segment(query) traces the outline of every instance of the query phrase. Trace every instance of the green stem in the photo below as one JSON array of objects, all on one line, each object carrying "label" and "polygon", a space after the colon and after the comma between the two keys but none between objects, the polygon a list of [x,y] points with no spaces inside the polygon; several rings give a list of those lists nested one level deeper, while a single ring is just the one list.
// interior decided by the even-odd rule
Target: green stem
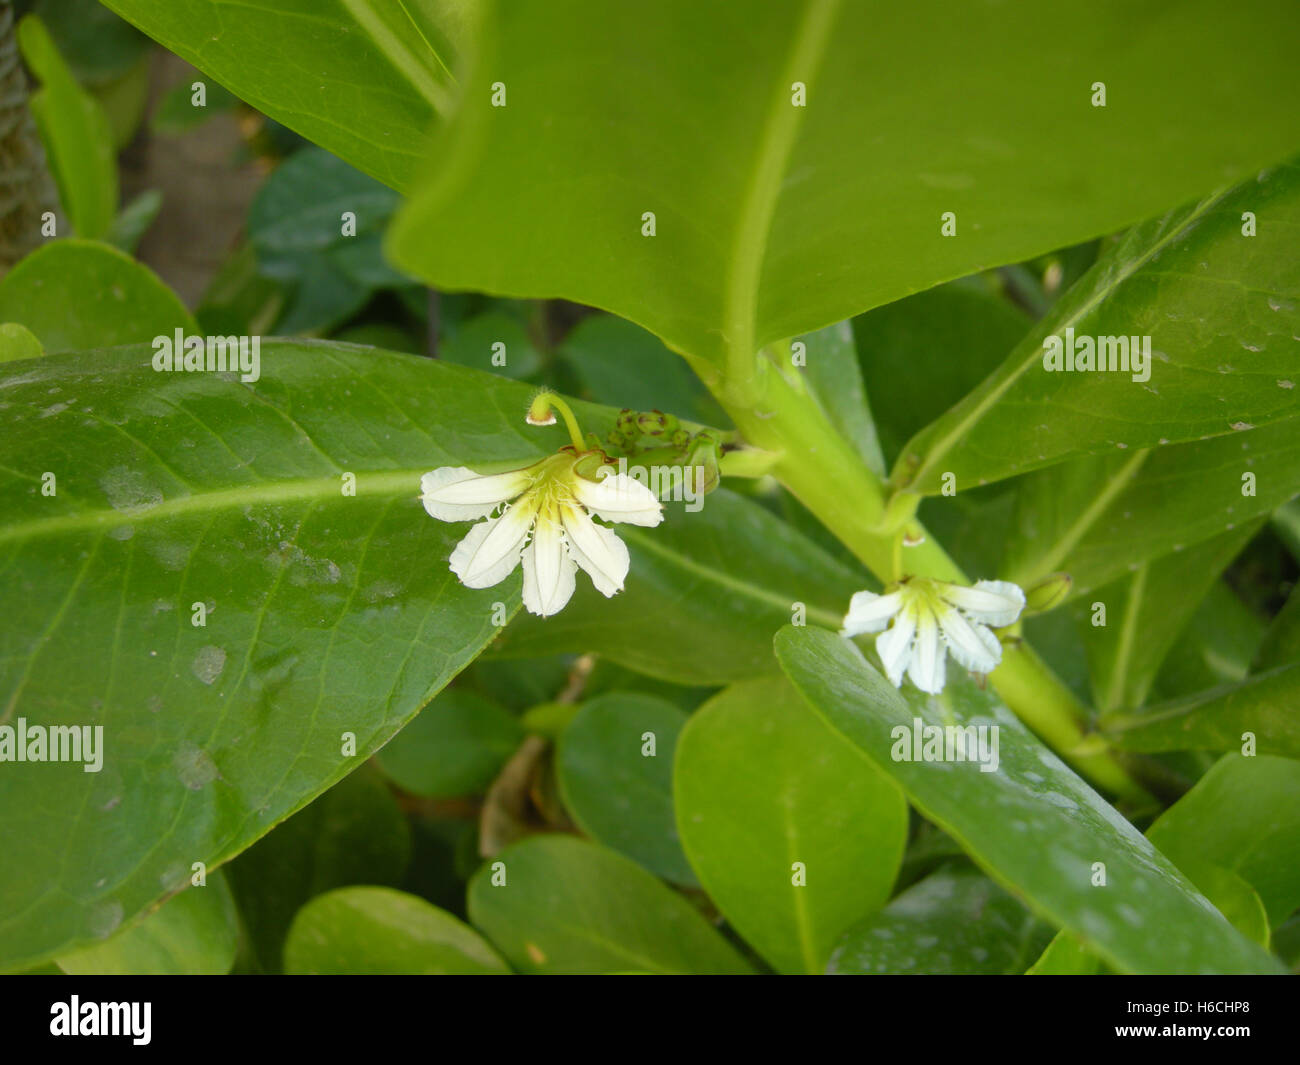
[{"label": "green stem", "polygon": [[[894,550],[902,529],[890,529],[890,508],[883,485],[831,424],[798,379],[790,380],[767,359],[759,359],[747,383],[753,403],[737,403],[724,386],[713,390],[748,443],[777,455],[770,472],[875,574],[884,581],[894,580]],[[989,679],[1002,698],[1023,721],[1079,771],[1097,785],[1127,799],[1144,802],[1149,796],[1109,752],[1079,748],[1088,737],[1088,713],[1084,706],[1027,644],[1017,642],[1006,646],[1002,662]],[[902,549],[908,573],[959,583],[970,583],[955,562],[916,521],[907,523],[925,541]]]},{"label": "green stem", "polygon": [[528,411],[527,420],[529,424],[542,426],[554,423],[554,410],[558,410],[565,423],[575,450],[580,453],[587,450],[587,444],[575,416],[567,403],[554,392],[542,391],[536,395]]}]

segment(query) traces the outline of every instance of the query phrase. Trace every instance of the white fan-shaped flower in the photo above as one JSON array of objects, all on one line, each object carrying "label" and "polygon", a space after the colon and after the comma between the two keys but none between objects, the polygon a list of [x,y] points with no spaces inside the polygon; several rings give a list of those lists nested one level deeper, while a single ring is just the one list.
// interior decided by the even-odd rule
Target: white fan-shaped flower
[{"label": "white fan-shaped flower", "polygon": [[662,520],[662,505],[650,489],[630,476],[601,469],[607,475],[596,481],[577,473],[578,463],[590,456],[569,448],[522,469],[484,476],[464,467],[442,467],[422,476],[421,499],[430,516],[450,522],[481,519],[450,554],[450,568],[467,588],[486,588],[503,581],[523,561],[523,603],[531,613],[547,617],[563,609],[574,592],[576,568],[586,570],[596,588],[607,598],[622,590],[629,566],[628,549],[612,530],[593,521],[592,514],[604,520],[653,527]]},{"label": "white fan-shaped flower", "polygon": [[862,590],[853,596],[840,634],[847,637],[877,632],[876,648],[890,682],[899,688],[906,672],[918,689],[935,695],[944,688],[947,653],[969,671],[984,674],[992,671],[1001,660],[1001,642],[991,629],[1012,624],[1020,615],[1026,601],[1022,588],[1010,582],[982,580],[970,587],[915,576],[907,579],[885,595]]}]

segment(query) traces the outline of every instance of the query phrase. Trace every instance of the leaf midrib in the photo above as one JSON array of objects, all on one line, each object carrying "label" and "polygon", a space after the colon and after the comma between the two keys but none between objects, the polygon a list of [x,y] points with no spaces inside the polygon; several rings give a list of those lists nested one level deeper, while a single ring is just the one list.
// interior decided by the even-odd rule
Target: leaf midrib
[{"label": "leaf midrib", "polygon": [[841,0],[811,0],[804,12],[764,122],[754,166],[745,193],[739,221],[726,272],[727,280],[724,318],[730,361],[735,368],[748,367],[756,347],[754,340],[758,295],[772,223],[783,181],[805,109],[794,106],[788,95],[792,81],[810,82],[824,54]]},{"label": "leaf midrib", "polygon": [[[163,519],[260,504],[311,502],[344,498],[340,471],[323,477],[257,483],[176,497],[144,510],[132,511],[99,508],[0,526],[0,543],[72,532],[99,530],[125,525],[135,526]],[[421,477],[428,469],[427,465],[419,468],[356,473],[357,495],[388,496],[409,492],[413,499],[417,497]]]},{"label": "leaf midrib", "polygon": [[[369,35],[392,65],[405,79],[430,105],[437,115],[446,116],[450,106],[449,94],[421,65],[417,57],[382,21],[374,11],[369,0],[341,0],[342,5],[351,15],[358,25]],[[410,16],[403,5],[398,6],[410,21]],[[440,57],[433,53],[439,64],[445,68]]]}]

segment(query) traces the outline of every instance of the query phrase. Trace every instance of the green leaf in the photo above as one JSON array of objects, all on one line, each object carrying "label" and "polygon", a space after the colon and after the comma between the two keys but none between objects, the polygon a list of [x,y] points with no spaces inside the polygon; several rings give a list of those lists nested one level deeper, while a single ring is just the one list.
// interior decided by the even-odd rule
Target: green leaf
[{"label": "green leaf", "polygon": [[428,149],[430,127],[437,113],[449,108],[456,87],[452,74],[457,52],[470,38],[476,8],[463,0],[404,0],[398,5],[367,0],[209,0],[106,0],[106,5],[172,51],[212,77],[249,104],[397,190],[408,186]]},{"label": "green leaf", "polygon": [[[387,222],[399,199],[395,192],[326,151],[309,147],[293,154],[278,166],[262,185],[248,212],[248,237],[255,249],[262,272],[279,280],[294,280],[316,255],[344,247],[366,235],[378,232]],[[355,216],[355,236],[343,235],[345,212]]]},{"label": "green leaf", "polygon": [[318,256],[307,262],[285,305],[283,314],[275,323],[276,332],[284,334],[322,334],[343,324],[364,307],[371,295],[370,289],[352,278],[330,259]]},{"label": "green leaf", "polygon": [[95,239],[105,236],[111,228],[117,210],[118,182],[111,124],[101,105],[78,85],[41,19],[30,15],[19,24],[18,38],[24,61],[43,86],[29,97],[28,103],[36,121],[59,192],[62,206],[79,237]]},{"label": "green leaf", "polygon": [[622,527],[618,532],[630,550],[632,575],[624,592],[608,601],[583,583],[562,614],[543,619],[520,615],[492,651],[514,657],[570,652],[595,652],[638,671],[683,685],[719,685],[777,669],[771,654],[771,636],[791,619],[797,604],[805,604],[808,621],[837,627],[853,591],[867,586],[869,579],[841,563],[759,505],[723,489],[705,496],[699,513],[684,513],[683,505],[666,505],[666,522],[651,531]]},{"label": "green leaf", "polygon": [[176,329],[197,334],[197,324],[176,295],[151,271],[114,247],[94,241],[60,240],[42,246],[21,261],[0,280],[0,321],[20,322],[39,338],[48,352],[62,352],[152,341],[155,336],[172,337]]},{"label": "green leaf", "polygon": [[61,970],[72,975],[221,975],[229,972],[235,960],[239,934],[238,917],[231,892],[220,869],[207,875],[205,886],[188,886],[138,923],[96,946],[57,958]]},{"label": "green leaf", "polygon": [[486,372],[497,373],[514,378],[523,378],[537,373],[541,366],[541,357],[532,340],[517,319],[499,310],[477,316],[461,325],[439,348],[439,357]]},{"label": "green leaf", "polygon": [[1296,915],[1273,932],[1272,939],[1273,950],[1282,958],[1293,975],[1300,974],[1300,915]]},{"label": "green leaf", "polygon": [[[939,492],[945,472],[953,474],[959,487],[990,482],[1082,455],[1204,439],[1297,416],[1294,389],[1300,351],[1300,263],[1289,251],[1300,216],[1300,167],[1288,164],[1247,181],[1241,186],[1135,227],[1077,284],[983,384],[908,444],[895,472],[899,482],[927,495]],[[1063,344],[1086,337],[1101,355],[1100,337],[1122,339],[1129,350],[1138,338],[1149,338],[1150,349],[1141,365],[1111,352],[1108,358],[1130,370],[1074,370],[1073,354],[1056,370],[1049,369],[1048,336]],[[1243,235],[1245,211],[1257,216],[1257,235]]]},{"label": "green leaf", "polygon": [[[1300,139],[1292,98],[1300,87],[1288,11],[1252,0],[1228,23],[1209,5],[1148,8],[1072,1],[1024,14],[968,4],[887,12],[863,3],[774,0],[743,5],[666,0],[653,8],[585,0],[561,5],[498,3],[457,111],[431,147],[436,166],[396,224],[390,243],[397,262],[436,286],[518,296],[562,296],[626,316],[690,355],[718,361],[726,348],[745,359],[771,341],[794,337],[976,269],[1024,259],[1137,222],[1286,157]],[[1091,85],[1105,79],[1109,106],[1093,107]],[[942,214],[956,213],[957,236],[942,236]],[[656,213],[655,236],[642,236],[646,211]],[[492,106],[493,83],[506,87],[505,106]],[[1152,41],[1178,64],[1152,62]],[[998,56],[999,76],[989,76],[987,56]]]},{"label": "green leaf", "polygon": [[507,965],[475,931],[450,914],[411,894],[380,887],[346,887],[318,896],[297,912],[285,946],[285,970],[290,974],[327,975],[347,974],[484,975],[509,973]]},{"label": "green leaf", "polygon": [[1282,540],[1293,557],[1300,562],[1300,499],[1279,507],[1273,514],[1271,524],[1278,537]]},{"label": "green leaf", "polygon": [[[797,340],[804,345],[804,378],[833,425],[854,448],[869,468],[882,477],[885,473],[885,462],[858,362],[852,325],[845,321],[805,335]],[[893,400],[893,390],[884,390],[881,394]]]},{"label": "green leaf", "polygon": [[672,776],[676,743],[688,716],[665,700],[635,692],[613,692],[587,700],[561,734],[556,755],[556,770],[565,807],[582,831],[607,847],[629,856],[654,874],[688,887],[698,883],[682,849],[673,810]]},{"label": "green leaf", "polygon": [[[1093,591],[1083,608],[1080,626],[1087,654],[1096,709],[1104,716],[1120,709],[1138,707],[1145,702],[1160,665],[1212,584],[1262,524],[1262,517],[1240,528],[1140,566],[1134,573]],[[1106,625],[1091,625],[1097,601],[1106,606]]]},{"label": "green leaf", "polygon": [[1294,712],[1300,689],[1300,661],[1251,677],[1239,684],[1224,686],[1154,705],[1139,714],[1110,718],[1104,730],[1112,743],[1125,750],[1147,752],[1193,750],[1238,751],[1246,741],[1245,733],[1251,734],[1259,752],[1300,758],[1300,720]]},{"label": "green leaf", "polygon": [[128,255],[133,254],[140,240],[155,220],[162,205],[162,193],[157,189],[148,189],[138,195],[117,214],[112,227],[106,237],[107,241]]},{"label": "green leaf", "polygon": [[1270,943],[1269,919],[1263,902],[1256,891],[1241,877],[1232,871],[1189,856],[1180,862],[1180,868],[1228,921],[1244,935],[1267,949]]},{"label": "green leaf", "polygon": [[136,66],[150,49],[150,42],[141,34],[95,0],[38,0],[29,7],[46,23],[53,40],[79,82],[90,85],[100,85],[120,77]]},{"label": "green leaf", "polygon": [[1049,929],[1014,898],[976,870],[958,867],[942,869],[905,891],[882,910],[854,926],[839,939],[826,970],[832,974],[1019,974],[1043,948],[1051,934]]},{"label": "green leaf", "polygon": [[521,713],[537,704],[554,699],[566,688],[575,660],[570,656],[557,655],[532,659],[494,660],[487,656],[477,659],[466,672],[464,679],[482,694],[515,713]]},{"label": "green leaf", "polygon": [[583,691],[589,700],[597,695],[615,691],[632,691],[653,696],[672,704],[685,713],[692,713],[710,696],[716,693],[716,687],[704,686],[684,686],[646,676],[606,659],[597,658],[587,678]]},{"label": "green leaf", "polygon": [[196,309],[196,317],[205,333],[213,335],[266,335],[280,316],[287,298],[286,285],[258,273],[255,252],[251,244],[241,243],[222,265],[210,282]]},{"label": "green leaf", "polygon": [[[989,693],[964,680],[951,680],[941,697],[926,697],[910,688],[901,694],[876,672],[852,643],[822,630],[788,628],[776,636],[776,651],[784,669],[814,708],[903,786],[917,810],[960,841],[975,863],[1054,924],[1072,931],[1113,966],[1128,972],[1273,972],[1277,965],[1265,952],[1236,932],[1178,870],[1120,815],[1056,757]],[[985,773],[975,761],[905,760],[917,718],[926,725],[998,728],[998,770]],[[1107,887],[1093,887],[1096,862],[1105,863]]]},{"label": "green leaf", "polygon": [[1031,474],[1020,481],[1016,521],[1006,548],[1003,576],[1025,587],[1060,569],[1070,573],[1074,582],[1072,594],[1082,595],[1152,560],[1245,526],[1300,492],[1300,421],[1290,420],[1225,437],[1138,452],[1084,458]]},{"label": "green leaf", "polygon": [[907,805],[899,788],[813,713],[782,677],[737,683],[709,701],[691,718],[680,740],[673,773],[678,825],[686,852],[705,889],[732,926],[780,972],[822,973],[835,941],[852,924],[886,902],[900,865],[908,827]]},{"label": "green leaf", "polygon": [[23,325],[11,322],[0,323],[0,362],[4,362],[37,357],[43,354],[44,350],[39,339]]},{"label": "green leaf", "polygon": [[[1246,881],[1228,869],[1189,858],[1178,861],[1180,869],[1230,923],[1247,938],[1265,948],[1269,947],[1270,937],[1268,919],[1261,899]],[[1105,970],[1101,959],[1067,931],[1058,934],[1032,967],[1028,971],[1028,975],[1094,975]]]},{"label": "green leaf", "polygon": [[[163,136],[177,136],[196,128],[215,115],[231,111],[237,107],[240,100],[226,88],[215,82],[209,83],[201,79],[187,79],[164,93],[155,107],[150,122],[151,132]],[[204,106],[194,106],[194,86],[198,81],[204,84]]]},{"label": "green leaf", "polygon": [[1040,957],[1027,971],[1027,975],[1095,975],[1101,972],[1102,966],[1101,960],[1076,937],[1063,930],[1056,935]]},{"label": "green leaf", "polygon": [[688,902],[630,860],[597,846],[564,835],[531,837],[506,849],[496,861],[481,868],[469,885],[469,911],[472,923],[488,935],[517,971],[529,973],[612,973],[616,972],[741,974],[751,972],[749,965]]},{"label": "green leaf", "polygon": [[517,748],[525,733],[516,718],[498,705],[474,693],[452,689],[439,695],[377,755],[378,764],[391,780],[409,793],[431,798],[452,798],[485,793],[501,766]]},{"label": "green leaf", "polygon": [[283,945],[295,913],[312,897],[349,884],[399,885],[413,850],[410,830],[395,799],[377,771],[367,764],[335,785],[236,858],[227,868],[249,935],[251,949],[262,970],[280,972]]},{"label": "green leaf", "polygon": [[1239,875],[1260,895],[1272,924],[1279,925],[1300,906],[1300,761],[1264,755],[1249,758],[1231,753],[1220,760],[1195,786],[1156,821],[1147,833],[1152,842],[1178,864],[1210,863]]},{"label": "green leaf", "polygon": [[1028,316],[995,292],[981,278],[960,280],[881,306],[853,320],[853,330],[868,394],[879,398],[874,414],[886,457],[892,464],[908,440],[959,402],[1004,361],[1010,351],[1022,340],[1032,323]]},{"label": "green leaf", "polygon": [[[494,637],[498,602],[517,610],[520,577],[478,592],[462,586],[446,562],[469,525],[433,521],[417,500],[421,474],[442,465],[516,466],[533,461],[564,443],[564,429],[526,426],[530,387],[436,361],[338,345],[267,342],[261,346],[260,379],[245,383],[231,372],[155,372],[148,346],[1,363],[0,567],[7,575],[6,609],[0,623],[0,712],[6,724],[105,726],[103,772],[85,774],[79,764],[43,764],[0,774],[0,823],[13,844],[0,867],[0,967],[16,968],[100,939],[177,887],[195,860],[215,867],[238,853],[378,750]],[[590,429],[608,432],[616,412],[577,405]],[[46,471],[57,476],[57,495],[42,494]],[[206,606],[205,627],[193,625],[196,602]],[[357,475],[355,495],[346,494],[345,472]]]},{"label": "green leaf", "polygon": [[1268,629],[1259,648],[1253,668],[1257,671],[1263,671],[1285,664],[1300,661],[1300,583],[1292,591],[1283,607]]},{"label": "green leaf", "polygon": [[1152,692],[1162,701],[1245,679],[1264,634],[1265,624],[1237,596],[1224,580],[1220,580],[1210,588],[1161,666]]},{"label": "green leaf", "polygon": [[[1276,757],[1245,758],[1231,754],[1214,765],[1190,791],[1160,816],[1147,832],[1148,839],[1172,860],[1238,929],[1263,946],[1269,945],[1269,921],[1278,926],[1300,903],[1300,763]],[[1099,959],[1066,933],[1061,933],[1030,972],[1055,974],[1096,972]]]},{"label": "green leaf", "polygon": [[582,384],[584,397],[613,406],[669,412],[687,420],[720,426],[726,425],[726,419],[720,408],[684,361],[673,356],[657,337],[629,321],[612,315],[594,314],[581,320],[559,345],[558,354],[575,372]]}]

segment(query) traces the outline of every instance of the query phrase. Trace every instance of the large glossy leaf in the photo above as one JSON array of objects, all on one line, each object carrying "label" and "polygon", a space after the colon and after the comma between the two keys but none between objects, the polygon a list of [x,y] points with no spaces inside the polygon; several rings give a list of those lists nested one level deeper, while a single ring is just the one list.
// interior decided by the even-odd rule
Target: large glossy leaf
[{"label": "large glossy leaf", "polygon": [[57,959],[60,970],[75,975],[221,975],[229,972],[235,960],[239,934],[239,920],[233,897],[221,870],[206,877],[206,884],[189,886],[138,923],[117,933],[105,942]]},{"label": "large glossy leaf", "polygon": [[565,807],[582,830],[605,845],[632,858],[652,872],[678,884],[696,887],[697,881],[682,849],[674,816],[672,783],[675,746],[687,719],[686,714],[666,700],[635,692],[613,691],[586,701],[560,735],[555,765]]},{"label": "large glossy leaf", "polygon": [[1138,714],[1113,718],[1107,722],[1106,733],[1117,746],[1132,751],[1152,752],[1182,750],[1241,751],[1249,732],[1258,752],[1300,758],[1300,720],[1295,711],[1300,691],[1300,662],[1294,662],[1252,677],[1236,685],[1227,685],[1155,705]]},{"label": "large glossy leaf", "polygon": [[704,705],[690,720],[680,740],[673,774],[677,819],[686,853],[707,892],[737,931],[781,973],[821,973],[837,939],[850,925],[886,902],[899,867],[908,828],[907,804],[900,789],[814,713],[785,679],[778,676],[733,685]]},{"label": "large glossy leaf", "polygon": [[198,332],[192,316],[177,297],[152,271],[108,244],[80,240],[59,240],[38,248],[0,279],[0,322],[20,322],[39,338],[47,351],[57,352],[150,342],[157,336],[172,337],[178,327],[189,334]]},{"label": "large glossy leaf", "polygon": [[30,106],[37,123],[64,209],[78,236],[95,239],[107,235],[117,210],[118,181],[111,125],[101,105],[79,85],[39,16],[29,16],[19,25],[18,36],[24,60],[42,84],[30,98]]},{"label": "large glossy leaf", "polygon": [[[195,860],[214,867],[243,849],[377,750],[491,639],[501,618],[518,607],[519,575],[481,592],[462,587],[446,566],[449,553],[468,527],[433,521],[417,503],[421,473],[440,465],[528,462],[564,442],[563,429],[525,426],[528,387],[430,360],[338,345],[269,342],[261,346],[260,380],[244,383],[231,373],[155,373],[147,346],[1,363],[0,565],[8,588],[0,631],[0,715],[7,724],[104,726],[104,765],[97,774],[70,763],[11,766],[0,777],[0,825],[7,857],[0,869],[0,967],[13,967],[93,942],[177,887]],[[581,407],[592,430],[607,431],[614,414]],[[345,494],[346,473],[356,474],[356,495]]]},{"label": "large glossy leaf", "polygon": [[598,846],[565,836],[540,836],[515,844],[478,872],[469,886],[469,911],[472,922],[490,938],[518,971],[533,973],[611,973],[615,972],[740,974],[752,971],[744,960],[687,901],[630,860]]},{"label": "large glossy leaf", "polygon": [[[1216,763],[1194,787],[1155,821],[1146,836],[1183,871],[1233,924],[1257,942],[1269,943],[1269,923],[1280,924],[1300,903],[1300,763],[1282,758],[1228,756]],[[1037,974],[1095,973],[1101,960],[1067,932],[1060,933],[1030,971]]]},{"label": "large glossy leaf", "polygon": [[852,593],[870,584],[865,574],[839,562],[760,505],[721,488],[705,497],[698,513],[685,513],[685,504],[667,505],[668,521],[651,531],[623,526],[618,532],[628,545],[636,578],[619,597],[608,601],[584,583],[561,614],[544,620],[521,614],[493,648],[493,653],[516,656],[593,651],[642,672],[681,684],[718,685],[777,669],[770,652],[773,633],[793,619],[797,604],[803,604],[808,622],[837,627]]},{"label": "large glossy leaf", "polygon": [[[1285,5],[1251,1],[1228,20],[1210,3],[1144,8],[1094,0],[992,7],[928,2],[898,7],[817,0],[728,3],[723,0],[620,4],[589,0],[561,5],[502,2],[464,89],[463,105],[434,144],[436,170],[394,230],[391,247],[400,264],[442,287],[531,296],[560,295],[615,311],[694,355],[715,359],[728,347],[745,355],[775,339],[792,337],[984,266],[1015,261],[1134,223],[1285,157],[1300,141],[1300,122],[1289,102],[1300,83],[1293,59],[1296,30]],[[1091,106],[1094,82],[1106,81],[1107,107]],[[942,214],[956,213],[956,236],[941,235]],[[644,213],[655,213],[655,236],[643,236]],[[505,86],[505,106],[492,106],[493,84]],[[998,76],[989,76],[987,56],[998,55]]]},{"label": "large glossy leaf", "polygon": [[448,913],[413,895],[385,888],[364,886],[338,889],[311,900],[295,917],[285,948],[286,972],[295,974],[400,975],[485,975],[509,973],[508,967],[478,933]]},{"label": "large glossy leaf", "polygon": [[1005,974],[1022,972],[1045,946],[1051,930],[1014,897],[976,870],[958,867],[941,869],[899,895],[887,907],[854,926],[838,940],[826,970],[832,974]]},{"label": "large glossy leaf", "polygon": [[1199,442],[1105,456],[1087,457],[1030,474],[1020,482],[1016,518],[1007,546],[1003,575],[1026,586],[1060,569],[1072,574],[1075,596],[1131,572],[1151,560],[1241,528],[1300,492],[1300,419],[1289,419],[1272,425]]},{"label": "large glossy leaf", "polygon": [[[812,706],[902,785],[922,813],[960,841],[979,866],[1053,923],[1074,933],[1112,965],[1130,972],[1271,972],[1277,967],[1265,952],[1235,931],[1189,881],[1132,826],[1031,734],[992,694],[964,680],[951,680],[941,697],[924,697],[910,688],[901,693],[876,672],[853,644],[823,630],[787,628],[776,637],[776,652],[785,670]],[[902,735],[914,733],[917,718],[928,725],[998,726],[998,769],[988,773],[975,761],[903,760]],[[1094,886],[1098,861],[1105,865],[1105,886]]]},{"label": "large glossy leaf", "polygon": [[1279,924],[1300,906],[1300,761],[1263,755],[1248,758],[1233,754],[1224,757],[1186,794],[1153,824],[1147,834],[1154,844],[1179,865],[1211,864],[1240,875],[1260,895],[1272,924]]},{"label": "large glossy leaf", "polygon": [[405,0],[397,4],[374,0],[180,0],[107,0],[107,6],[255,107],[396,189],[408,185],[427,149],[429,129],[438,112],[449,107],[455,88],[456,55],[469,35],[475,9],[467,0]]},{"label": "large glossy leaf", "polygon": [[[1202,439],[1297,416],[1294,389],[1300,375],[1300,261],[1289,251],[1300,216],[1300,166],[1286,165],[1252,178],[1236,189],[1135,227],[1084,277],[981,386],[906,445],[897,472],[898,481],[924,493],[938,493],[945,472],[952,472],[959,487],[986,483],[1079,455]],[[1044,345],[1049,337],[1088,339],[1100,352],[1098,337],[1123,338],[1125,351],[1144,336],[1151,347],[1143,364],[1128,370],[1074,370],[1073,354],[1063,369],[1049,370]],[[1243,236],[1245,212],[1253,214],[1257,233]]]}]

